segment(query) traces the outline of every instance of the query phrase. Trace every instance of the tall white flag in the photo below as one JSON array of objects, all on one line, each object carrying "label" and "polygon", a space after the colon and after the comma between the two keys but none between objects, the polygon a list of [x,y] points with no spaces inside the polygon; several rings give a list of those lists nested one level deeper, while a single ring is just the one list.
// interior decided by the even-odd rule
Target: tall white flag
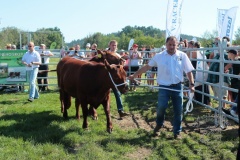
[{"label": "tall white flag", "polygon": [[129,41],[128,50],[130,50],[130,49],[134,43],[134,39],[132,39]]},{"label": "tall white flag", "polygon": [[232,42],[233,31],[236,17],[236,12],[237,14],[238,7],[233,7],[228,10],[227,11],[224,17],[224,18],[221,30],[220,38],[223,38],[224,36],[229,37]]},{"label": "tall white flag", "polygon": [[169,0],[168,2],[168,6],[166,18],[166,38],[170,36],[176,36],[177,39],[180,40],[181,28],[182,16],[181,18],[182,4],[183,0]]},{"label": "tall white flag", "polygon": [[221,35],[221,31],[224,19],[225,15],[228,10],[226,9],[218,9],[217,24],[218,37],[222,36]]}]

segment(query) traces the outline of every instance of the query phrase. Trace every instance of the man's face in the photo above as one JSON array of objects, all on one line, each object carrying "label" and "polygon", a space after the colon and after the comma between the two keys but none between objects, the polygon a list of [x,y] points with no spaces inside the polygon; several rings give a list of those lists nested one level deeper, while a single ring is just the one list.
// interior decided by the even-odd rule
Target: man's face
[{"label": "man's face", "polygon": [[169,40],[166,44],[166,46],[168,53],[173,54],[176,52],[178,43],[176,39],[173,39]]},{"label": "man's face", "polygon": [[110,51],[115,52],[117,48],[117,43],[113,42],[112,42],[109,47],[110,49]]},{"label": "man's face", "polygon": [[78,45],[76,45],[75,48],[75,50],[80,50],[80,46]]}]

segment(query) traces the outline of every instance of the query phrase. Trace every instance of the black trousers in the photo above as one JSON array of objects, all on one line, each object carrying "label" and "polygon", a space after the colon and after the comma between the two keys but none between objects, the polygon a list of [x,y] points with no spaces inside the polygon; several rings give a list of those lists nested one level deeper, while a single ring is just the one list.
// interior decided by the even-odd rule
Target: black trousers
[{"label": "black trousers", "polygon": [[[48,83],[47,76],[48,78],[48,72],[42,72],[42,73],[38,73],[37,78],[38,76],[37,83],[38,81],[39,91],[45,91]],[[41,70],[48,70],[49,68],[47,64],[43,65],[40,65],[39,70],[39,72],[41,72]]]}]

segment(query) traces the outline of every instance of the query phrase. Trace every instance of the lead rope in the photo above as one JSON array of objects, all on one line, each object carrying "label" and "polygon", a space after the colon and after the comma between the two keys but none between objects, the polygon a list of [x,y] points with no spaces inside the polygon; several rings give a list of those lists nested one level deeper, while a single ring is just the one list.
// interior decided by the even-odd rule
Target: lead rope
[{"label": "lead rope", "polygon": [[[195,93],[191,93],[190,90],[183,90],[183,86],[181,90],[172,89],[163,87],[148,85],[144,84],[144,86],[151,88],[160,89],[164,89],[172,91],[180,92],[184,93],[182,92],[188,92],[188,99],[189,99],[186,105],[186,111],[183,113],[186,114],[189,112],[192,112],[193,108],[193,104],[192,101],[194,94]],[[136,82],[141,83],[141,82],[135,79],[134,79]]]},{"label": "lead rope", "polygon": [[114,82],[112,77],[109,71],[108,73],[110,78],[116,90],[119,92],[118,88],[116,87],[127,84],[127,82],[126,82],[119,84],[115,84],[115,82]]}]

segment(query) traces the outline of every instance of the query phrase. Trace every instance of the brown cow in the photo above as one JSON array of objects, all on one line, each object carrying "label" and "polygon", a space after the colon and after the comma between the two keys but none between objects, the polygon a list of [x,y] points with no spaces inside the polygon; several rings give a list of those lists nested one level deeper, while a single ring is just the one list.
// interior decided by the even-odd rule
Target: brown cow
[{"label": "brown cow", "polygon": [[[117,55],[116,54],[109,51],[103,50],[97,50],[97,55],[90,59],[89,61],[95,61],[93,62],[103,63],[104,65],[104,61],[107,60],[109,64],[112,64],[123,65],[125,60],[121,58]],[[90,106],[89,111],[89,116],[90,114],[95,121],[98,118],[97,113],[94,107],[92,106]],[[79,105],[77,101],[75,101],[75,106],[77,106],[77,108],[80,104]],[[75,116],[77,117],[75,118],[80,119],[80,115],[79,114]]]},{"label": "brown cow", "polygon": [[79,104],[81,104],[83,115],[83,123],[82,127],[87,129],[88,125],[87,121],[88,109],[88,104],[96,108],[101,104],[103,105],[104,109],[107,119],[107,130],[110,134],[112,131],[112,124],[110,116],[110,89],[115,87],[114,83],[117,84],[124,84],[116,88],[122,93],[127,92],[127,86],[125,82],[126,77],[126,73],[124,70],[122,65],[110,65],[105,59],[105,64],[100,63],[92,61],[84,61],[69,57],[65,57],[58,63],[57,67],[58,85],[60,89],[60,98],[63,115],[66,119],[68,116],[67,110],[71,105],[71,96],[76,98],[75,102],[76,110],[76,116],[79,117]]}]

